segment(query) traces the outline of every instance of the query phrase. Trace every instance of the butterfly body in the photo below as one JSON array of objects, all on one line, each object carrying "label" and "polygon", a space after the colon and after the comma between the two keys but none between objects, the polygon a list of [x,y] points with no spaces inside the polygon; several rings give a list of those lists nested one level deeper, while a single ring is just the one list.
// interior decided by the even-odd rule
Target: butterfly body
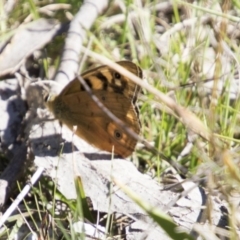
[{"label": "butterfly body", "polygon": [[[58,96],[50,97],[47,103],[48,108],[52,111],[56,118],[58,119],[66,125],[72,130],[76,126],[75,134],[101,150],[112,152],[114,147],[114,153],[123,157],[129,156],[133,151],[137,142],[138,141],[121,126],[110,118],[96,102],[92,98],[90,94],[85,89],[78,79],[73,79],[63,90]],[[113,114],[124,123],[125,127],[127,127],[137,134],[140,134],[140,123],[136,104],[137,96],[140,90],[138,86],[129,79],[107,66],[100,66],[100,67],[90,70],[82,74],[82,76],[92,93],[97,99],[102,104]],[[141,69],[131,62],[126,61],[122,61],[117,63],[124,67],[137,76],[142,77],[142,73]]]}]

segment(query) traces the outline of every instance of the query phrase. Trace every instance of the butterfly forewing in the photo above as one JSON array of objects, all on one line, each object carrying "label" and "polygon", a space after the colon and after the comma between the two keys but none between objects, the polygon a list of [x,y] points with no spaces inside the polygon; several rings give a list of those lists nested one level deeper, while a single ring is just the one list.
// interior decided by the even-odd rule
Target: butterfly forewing
[{"label": "butterfly forewing", "polygon": [[[88,71],[81,75],[88,85],[93,91],[102,90],[109,92],[113,92],[121,94],[128,98],[133,99],[136,94],[137,96],[140,90],[140,87],[134,83],[128,78],[116,71],[112,69],[105,65]],[[85,91],[84,87],[77,78],[70,82],[64,89],[61,95],[66,95],[81,91]],[[142,70],[138,66],[131,62],[127,61],[121,61],[117,63],[142,79]]]}]

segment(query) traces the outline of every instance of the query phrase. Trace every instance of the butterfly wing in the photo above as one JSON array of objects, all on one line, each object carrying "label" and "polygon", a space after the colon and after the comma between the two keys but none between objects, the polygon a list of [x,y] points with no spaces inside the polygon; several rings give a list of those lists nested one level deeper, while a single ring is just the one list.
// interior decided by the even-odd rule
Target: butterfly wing
[{"label": "butterfly wing", "polygon": [[[77,125],[76,134],[77,135],[96,147],[105,151],[112,152],[114,145],[114,153],[126,157],[132,153],[136,145],[137,141],[132,135],[127,133],[126,130],[119,125],[109,117],[107,115],[92,99],[90,95],[86,92],[81,92],[67,95],[62,98],[63,104],[68,103],[68,113],[60,119],[71,129]],[[106,107],[130,129],[138,135],[140,131],[140,125],[137,113],[131,101],[121,94],[111,93],[103,91],[95,91],[94,94],[99,100]]]},{"label": "butterfly wing", "polygon": [[[59,95],[47,102],[48,108],[53,112],[56,117],[71,129],[73,129],[73,126],[77,126],[76,134],[91,144],[103,150],[110,151],[111,153],[114,145],[114,152],[124,157],[126,157],[130,155],[134,149],[137,142],[135,138],[110,118],[106,114],[92,99],[90,95],[85,90],[80,81],[76,78],[67,85]],[[138,135],[140,131],[140,124],[137,107],[135,105],[140,88],[127,77],[112,69],[107,66],[100,66],[100,67],[90,70],[82,74],[82,77],[91,89],[93,94],[97,96],[100,101],[118,118],[128,127],[133,130]],[[142,79],[142,71],[138,66],[131,62],[127,61],[122,61],[117,63]]]}]

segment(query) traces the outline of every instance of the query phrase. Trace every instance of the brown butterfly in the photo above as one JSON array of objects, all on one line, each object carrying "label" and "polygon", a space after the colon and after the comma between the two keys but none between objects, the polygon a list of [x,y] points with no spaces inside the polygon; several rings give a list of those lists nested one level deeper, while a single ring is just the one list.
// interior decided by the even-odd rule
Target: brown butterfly
[{"label": "brown butterfly", "polygon": [[[123,157],[129,156],[133,151],[136,145],[137,140],[129,134],[106,114],[93,100],[91,96],[80,82],[78,78],[76,78],[65,87],[59,95],[47,97],[46,105],[55,116],[58,119],[66,125],[72,130],[75,125],[76,127],[75,134],[89,143],[102,150],[112,152],[114,147],[114,153]],[[134,83],[127,77],[105,65],[89,70],[81,75],[91,90],[92,94],[96,96],[98,100],[129,128],[137,134],[140,134],[140,124],[138,108],[137,109],[136,103],[140,87]],[[127,61],[121,61],[117,63],[142,79],[142,71],[138,66],[131,62]]]}]

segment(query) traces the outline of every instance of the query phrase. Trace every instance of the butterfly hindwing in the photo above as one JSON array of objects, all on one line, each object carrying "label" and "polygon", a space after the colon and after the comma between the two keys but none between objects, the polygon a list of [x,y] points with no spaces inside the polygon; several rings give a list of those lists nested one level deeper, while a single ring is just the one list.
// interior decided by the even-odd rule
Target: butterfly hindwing
[{"label": "butterfly hindwing", "polygon": [[[87,92],[77,93],[65,96],[62,100],[67,102],[69,106],[67,115],[62,117],[63,121],[71,128],[75,125],[77,126],[76,135],[91,143],[95,146],[106,151],[112,151],[112,147],[114,144],[115,153],[125,157],[129,155],[129,153],[133,151],[137,142],[136,139],[129,134],[115,122],[95,103]],[[140,126],[137,113],[131,101],[124,96],[119,94],[104,92],[106,91],[95,91],[94,94],[105,107],[135,133],[139,134],[140,130]],[[72,119],[67,119],[69,115]]]}]

